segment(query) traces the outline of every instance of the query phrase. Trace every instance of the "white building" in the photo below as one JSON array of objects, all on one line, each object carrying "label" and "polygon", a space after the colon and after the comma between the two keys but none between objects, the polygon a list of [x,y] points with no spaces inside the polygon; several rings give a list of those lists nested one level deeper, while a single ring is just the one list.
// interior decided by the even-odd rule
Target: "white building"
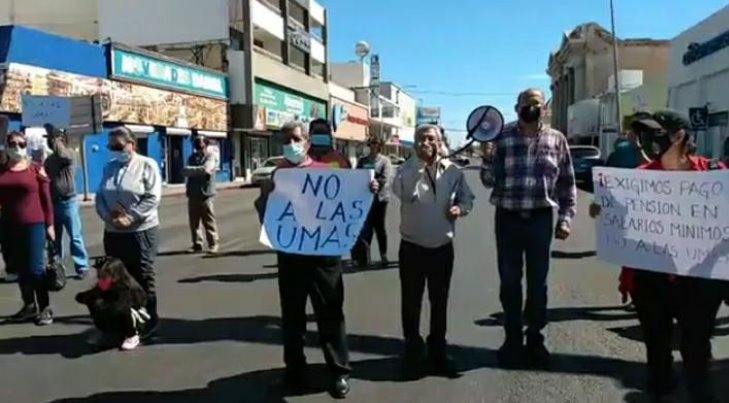
[{"label": "white building", "polygon": [[[417,100],[408,94],[398,85],[392,82],[381,82],[376,90],[370,86],[370,65],[363,62],[350,62],[348,63],[331,63],[330,68],[331,80],[336,83],[349,88],[355,91],[357,102],[368,106],[370,111],[370,133],[386,140],[388,145],[388,152],[392,153],[401,154],[403,148],[407,148],[412,146],[416,124],[415,120]],[[375,96],[375,92],[379,92],[379,96]]]},{"label": "white building", "polygon": [[728,5],[705,20],[674,38],[671,43],[671,55],[668,82],[668,105],[673,109],[688,113],[690,108],[708,107],[708,116],[709,130],[698,133],[698,152],[716,159],[727,155],[729,112],[729,6]]}]

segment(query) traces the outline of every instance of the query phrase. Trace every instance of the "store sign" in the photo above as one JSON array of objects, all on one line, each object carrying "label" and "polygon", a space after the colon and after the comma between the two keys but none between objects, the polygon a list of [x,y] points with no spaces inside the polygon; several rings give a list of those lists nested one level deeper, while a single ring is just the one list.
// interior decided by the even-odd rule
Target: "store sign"
[{"label": "store sign", "polygon": [[687,66],[723,49],[729,47],[729,30],[703,43],[691,43],[683,57],[683,64]]},{"label": "store sign", "polygon": [[418,107],[416,113],[416,125],[427,124],[439,124],[441,117],[441,109],[438,107]]},{"label": "store sign", "polygon": [[311,47],[311,38],[308,32],[305,31],[289,18],[288,31],[289,39],[289,43],[293,46],[301,50],[306,53],[310,53]]},{"label": "store sign", "polygon": [[218,98],[227,99],[228,93],[226,76],[156,59],[139,54],[133,53],[118,49],[112,49],[112,77],[120,79],[125,79],[160,86],[174,90]]},{"label": "store sign", "polygon": [[22,113],[22,95],[33,95],[67,97],[100,95],[104,121],[113,122],[217,131],[228,131],[227,103],[224,101],[121,82],[55,71],[21,64],[11,63],[6,70],[0,87],[2,94],[0,98],[0,110],[12,113]]},{"label": "store sign", "polygon": [[318,118],[326,119],[327,115],[327,108],[326,103],[292,94],[268,84],[265,84],[258,81],[255,86],[255,101],[259,108],[266,108],[266,122],[268,127],[277,128],[289,121],[299,121],[306,123]]}]

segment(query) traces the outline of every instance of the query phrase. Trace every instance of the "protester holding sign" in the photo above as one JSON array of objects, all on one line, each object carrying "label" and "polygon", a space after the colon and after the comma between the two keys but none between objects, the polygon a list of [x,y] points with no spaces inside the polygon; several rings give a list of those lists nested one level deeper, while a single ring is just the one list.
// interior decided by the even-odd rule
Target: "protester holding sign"
[{"label": "protester holding sign", "polygon": [[65,229],[70,239],[70,249],[78,279],[82,280],[87,276],[89,268],[89,259],[83,236],[83,227],[80,214],[80,207],[76,195],[75,176],[76,172],[75,155],[72,149],[68,146],[65,134],[56,129],[51,125],[46,125],[48,146],[53,153],[43,162],[51,180],[51,191],[54,207],[56,235],[55,250],[63,255],[63,234]]},{"label": "protester holding sign", "polygon": [[447,306],[454,261],[454,249],[453,242],[456,220],[467,215],[472,208],[474,196],[466,181],[462,171],[447,159],[441,157],[442,137],[439,127],[425,124],[417,127],[414,138],[417,158],[409,159],[398,171],[392,183],[393,192],[401,201],[401,220],[400,230],[402,239],[399,250],[402,324],[405,341],[404,368],[408,373],[422,370],[424,343],[420,335],[420,321],[423,293],[427,283],[430,306],[430,334],[427,341],[428,355],[436,371],[447,374],[456,370],[446,351]]},{"label": "protester holding sign", "polygon": [[22,322],[34,320],[37,325],[42,326],[53,323],[53,312],[50,306],[50,298],[45,273],[45,260],[46,242],[55,240],[53,207],[48,176],[42,167],[29,159],[26,137],[20,132],[9,133],[6,139],[8,161],[0,167],[0,208],[2,208],[2,231],[6,234],[3,245],[3,253],[9,265],[17,271],[23,306],[19,312],[9,318],[10,322]]},{"label": "protester holding sign", "polygon": [[[682,269],[675,267],[666,267],[664,272],[658,271],[654,266],[645,269],[625,270],[623,275],[630,289],[643,332],[647,353],[648,387],[657,400],[669,398],[677,387],[673,372],[672,337],[673,319],[677,319],[681,335],[681,352],[688,380],[688,388],[694,402],[718,402],[710,378],[711,342],[717,315],[723,297],[722,293],[727,285],[726,281],[672,274]],[[643,148],[652,161],[639,169],[665,171],[703,171],[725,168],[717,162],[690,155],[691,140],[688,131],[691,127],[688,117],[675,111],[662,111],[636,121],[648,129],[642,132],[641,141]],[[658,246],[640,247],[642,240],[637,240],[636,249],[644,256],[651,256],[654,261],[644,260],[648,265],[667,264],[678,256],[679,251],[667,246],[667,253],[660,252],[664,249]],[[672,232],[680,231],[682,227],[667,223],[647,225],[660,234],[659,227],[670,226]],[[671,183],[656,186],[662,194],[673,193]],[[683,180],[680,187],[686,189],[698,188],[695,183]],[[635,206],[657,200],[648,193],[646,200],[638,199]],[[601,180],[607,182],[595,184],[604,188],[615,186],[603,176]],[[665,206],[665,211],[680,211],[680,206]],[[691,207],[692,217],[702,209]]]},{"label": "protester holding sign", "polygon": [[[307,386],[307,366],[304,354],[304,336],[306,329],[306,297],[311,298],[320,334],[320,341],[328,367],[333,376],[330,392],[335,397],[343,399],[350,391],[348,378],[351,371],[348,354],[343,307],[344,291],[341,256],[325,256],[277,252],[278,276],[281,307],[284,351],[284,360],[286,365],[285,384],[296,389]],[[327,169],[332,167],[329,163],[315,160],[309,156],[312,141],[299,122],[289,122],[282,127],[284,159],[274,173],[271,182],[261,187],[261,195],[255,203],[262,221],[266,215],[265,211],[269,196],[276,185],[276,176],[280,169],[313,168]],[[377,192],[379,186],[375,180],[370,183],[371,192]]]},{"label": "protester holding sign", "polygon": [[[544,127],[540,121],[545,102],[542,90],[530,89],[519,94],[516,109],[520,121],[505,127],[488,154],[484,154],[481,176],[482,183],[488,188],[493,188],[490,201],[496,206],[495,223],[499,274],[501,281],[500,296],[505,316],[504,324],[506,339],[499,352],[500,364],[507,367],[521,366],[524,351],[522,286],[523,266],[526,257],[527,287],[526,309],[527,328],[527,351],[529,360],[534,366],[545,367],[549,365],[550,355],[544,344],[543,330],[547,323],[547,278],[549,270],[552,237],[563,240],[569,237],[571,220],[575,213],[576,189],[573,165],[567,141],[564,135],[558,131]],[[555,207],[559,211],[555,228],[553,217]]]}]

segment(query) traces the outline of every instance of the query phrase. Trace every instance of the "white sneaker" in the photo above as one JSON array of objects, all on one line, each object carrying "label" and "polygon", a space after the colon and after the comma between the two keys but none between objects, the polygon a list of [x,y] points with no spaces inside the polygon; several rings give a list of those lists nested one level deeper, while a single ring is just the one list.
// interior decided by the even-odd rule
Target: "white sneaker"
[{"label": "white sneaker", "polygon": [[134,336],[128,338],[124,340],[121,346],[121,350],[124,351],[130,351],[135,349],[139,346],[140,342],[140,339],[138,335],[134,335]]}]

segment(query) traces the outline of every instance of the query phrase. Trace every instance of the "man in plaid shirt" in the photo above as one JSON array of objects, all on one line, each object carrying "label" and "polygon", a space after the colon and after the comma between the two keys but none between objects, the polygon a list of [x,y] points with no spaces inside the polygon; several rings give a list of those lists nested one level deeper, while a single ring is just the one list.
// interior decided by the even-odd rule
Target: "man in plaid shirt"
[{"label": "man in plaid shirt", "polygon": [[[544,368],[549,367],[550,355],[544,344],[543,330],[547,323],[547,276],[549,269],[551,241],[553,236],[562,241],[569,236],[571,220],[575,213],[576,191],[574,172],[568,144],[564,135],[559,131],[543,127],[540,121],[545,97],[540,90],[530,89],[519,94],[516,110],[520,116],[518,122],[507,125],[500,136],[492,143],[484,145],[484,157],[481,172],[482,183],[488,188],[492,188],[491,203],[496,206],[495,223],[499,274],[501,280],[500,297],[505,316],[505,342],[499,352],[500,365],[511,368],[520,366],[525,357],[532,366]],[[525,351],[522,318],[522,280],[524,259],[526,260],[527,290],[525,317],[528,326]],[[559,211],[555,228],[553,217],[555,207]]]}]

